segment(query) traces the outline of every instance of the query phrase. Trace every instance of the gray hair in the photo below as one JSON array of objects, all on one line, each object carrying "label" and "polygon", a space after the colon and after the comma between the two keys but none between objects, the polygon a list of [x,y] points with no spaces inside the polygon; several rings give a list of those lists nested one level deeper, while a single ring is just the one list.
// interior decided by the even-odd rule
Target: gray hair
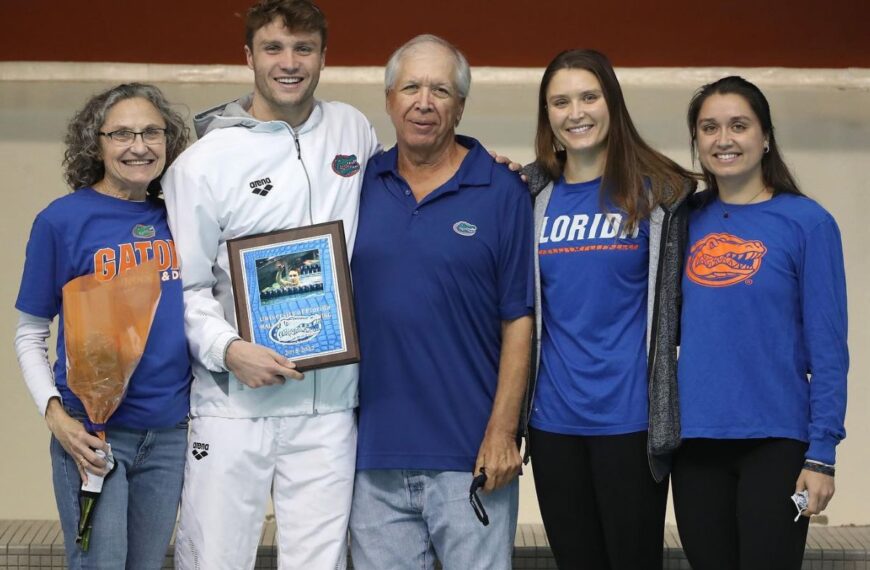
[{"label": "gray hair", "polygon": [[394,85],[398,74],[398,70],[402,59],[407,53],[416,49],[423,44],[434,44],[442,46],[452,53],[455,61],[454,70],[454,86],[457,90],[461,99],[466,99],[470,91],[471,81],[471,74],[469,65],[464,55],[453,45],[440,37],[430,34],[423,34],[413,38],[397,49],[390,57],[385,68],[385,90],[389,91]]},{"label": "gray hair", "polygon": [[[110,109],[120,101],[133,98],[142,98],[153,104],[166,123],[166,164],[164,169],[170,165],[187,146],[189,131],[184,119],[179,113],[171,108],[170,104],[161,91],[154,85],[139,83],[130,83],[116,86],[94,96],[74,116],[70,121],[64,141],[66,145],[63,162],[65,180],[73,190],[91,186],[100,180],[106,175],[101,149],[99,132]],[[160,192],[159,177],[148,186],[148,193],[156,197]]]}]

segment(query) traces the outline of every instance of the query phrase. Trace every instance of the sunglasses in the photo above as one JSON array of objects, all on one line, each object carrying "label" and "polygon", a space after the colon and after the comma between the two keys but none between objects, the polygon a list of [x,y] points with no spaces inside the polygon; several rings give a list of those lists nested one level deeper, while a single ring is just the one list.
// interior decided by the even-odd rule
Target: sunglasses
[{"label": "sunglasses", "polygon": [[489,523],[489,519],[482,502],[477,493],[485,484],[487,480],[487,475],[482,467],[479,474],[473,478],[469,491],[469,500],[475,514],[481,523],[486,527]]}]

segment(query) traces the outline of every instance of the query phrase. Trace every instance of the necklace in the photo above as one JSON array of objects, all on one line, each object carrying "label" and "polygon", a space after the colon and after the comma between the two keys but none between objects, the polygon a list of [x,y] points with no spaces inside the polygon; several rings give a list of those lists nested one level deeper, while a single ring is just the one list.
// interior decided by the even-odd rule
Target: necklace
[{"label": "necklace", "polygon": [[[748,205],[752,203],[763,193],[767,190],[767,186],[765,184],[754,196],[747,201],[741,204],[731,204],[742,206]],[[717,201],[719,206],[723,213],[723,218],[730,218],[730,213],[724,206],[725,202],[721,199],[721,195]]]}]

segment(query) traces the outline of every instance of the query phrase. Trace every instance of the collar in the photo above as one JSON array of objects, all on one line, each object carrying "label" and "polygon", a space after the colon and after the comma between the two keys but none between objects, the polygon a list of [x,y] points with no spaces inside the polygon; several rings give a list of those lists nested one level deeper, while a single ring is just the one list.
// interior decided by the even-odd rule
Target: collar
[{"label": "collar", "polygon": [[321,121],[323,117],[323,109],[320,100],[315,100],[311,114],[303,124],[295,128],[281,120],[262,121],[252,116],[249,112],[253,99],[253,92],[238,99],[218,106],[198,114],[194,120],[196,131],[200,137],[214,129],[233,127],[242,127],[257,131],[274,131],[284,129],[288,129],[297,135],[301,135],[315,128]]},{"label": "collar", "polygon": [[[456,173],[436,192],[441,193],[451,191],[457,191],[462,187],[490,185],[492,178],[492,172],[495,162],[480,142],[473,138],[461,135],[455,135],[455,141],[469,151],[462,161]],[[401,178],[398,169],[398,146],[394,145],[391,149],[372,159],[373,164],[369,166],[377,176],[383,176],[389,174],[396,178]]]}]

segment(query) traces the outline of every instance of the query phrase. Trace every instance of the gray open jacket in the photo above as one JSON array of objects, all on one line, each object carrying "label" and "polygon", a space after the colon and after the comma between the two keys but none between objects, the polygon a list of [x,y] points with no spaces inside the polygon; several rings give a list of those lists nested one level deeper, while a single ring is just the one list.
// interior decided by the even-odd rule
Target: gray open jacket
[{"label": "gray open jacket", "polygon": [[[676,372],[680,317],[682,265],[687,241],[688,196],[693,188],[687,184],[678,200],[669,207],[659,206],[650,214],[649,245],[649,270],[647,330],[649,417],[648,457],[651,473],[656,481],[662,481],[670,472],[672,453],[680,444],[680,422]],[[536,253],[546,211],[554,185],[547,174],[532,163],[522,171],[529,177],[529,188],[534,197],[535,245]],[[537,255],[535,255],[535,290],[536,338],[533,348],[530,379],[523,410],[523,434],[527,435],[528,422],[531,412],[540,360],[540,342],[542,330],[540,274]],[[526,437],[526,461],[531,452]]]}]

